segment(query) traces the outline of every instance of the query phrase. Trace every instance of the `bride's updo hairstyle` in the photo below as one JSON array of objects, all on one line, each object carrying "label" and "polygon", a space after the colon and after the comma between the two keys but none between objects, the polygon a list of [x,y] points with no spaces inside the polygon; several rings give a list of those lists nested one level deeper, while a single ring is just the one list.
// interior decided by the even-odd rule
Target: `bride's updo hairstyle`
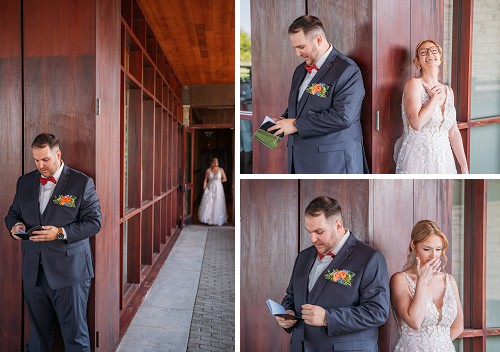
[{"label": "bride's updo hairstyle", "polygon": [[424,43],[431,43],[438,48],[439,53],[441,57],[439,62],[442,62],[443,66],[443,71],[446,63],[444,59],[443,58],[443,50],[441,46],[435,41],[431,39],[426,39],[417,44],[416,48],[415,49],[415,55],[413,61],[413,62],[417,69],[415,76],[415,77],[419,77],[422,75],[421,68],[419,64],[419,55],[418,53],[421,47]]},{"label": "bride's updo hairstyle", "polygon": [[441,237],[443,245],[441,255],[443,259],[442,264],[443,268],[447,262],[446,251],[448,247],[448,241],[445,235],[439,228],[435,222],[428,220],[419,220],[414,226],[411,235],[411,241],[408,249],[409,253],[407,257],[407,261],[403,268],[403,271],[407,270],[415,264],[416,258],[416,248],[418,244],[425,241],[432,235],[436,235]]}]

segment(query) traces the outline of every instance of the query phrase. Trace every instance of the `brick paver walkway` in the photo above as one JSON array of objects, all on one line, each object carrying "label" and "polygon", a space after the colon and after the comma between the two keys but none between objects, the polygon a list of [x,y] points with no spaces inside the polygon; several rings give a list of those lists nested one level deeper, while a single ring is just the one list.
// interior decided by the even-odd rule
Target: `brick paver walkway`
[{"label": "brick paver walkway", "polygon": [[208,351],[234,351],[235,347],[235,265],[235,246],[234,229],[210,228],[207,236],[200,280],[193,313],[188,344],[187,352]]}]

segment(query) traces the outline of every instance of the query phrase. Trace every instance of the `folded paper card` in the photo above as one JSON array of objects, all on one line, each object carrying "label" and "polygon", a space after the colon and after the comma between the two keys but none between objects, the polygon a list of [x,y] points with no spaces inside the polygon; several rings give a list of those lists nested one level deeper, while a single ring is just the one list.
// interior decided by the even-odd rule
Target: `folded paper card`
[{"label": "folded paper card", "polygon": [[302,318],[286,313],[285,308],[281,305],[274,301],[270,299],[269,298],[266,302],[270,311],[273,315],[281,317],[287,320],[297,320]]},{"label": "folded paper card", "polygon": [[20,228],[19,233],[14,234],[23,240],[29,240],[29,237],[32,236],[34,231],[43,230],[44,230],[43,226],[35,226],[28,230],[27,232],[21,229]]},{"label": "folded paper card", "polygon": [[260,142],[270,149],[275,150],[278,146],[284,136],[283,132],[282,134],[276,136],[272,133],[276,131],[267,132],[268,129],[275,125],[275,123],[270,117],[266,116],[263,122],[259,127],[255,133],[253,137]]}]

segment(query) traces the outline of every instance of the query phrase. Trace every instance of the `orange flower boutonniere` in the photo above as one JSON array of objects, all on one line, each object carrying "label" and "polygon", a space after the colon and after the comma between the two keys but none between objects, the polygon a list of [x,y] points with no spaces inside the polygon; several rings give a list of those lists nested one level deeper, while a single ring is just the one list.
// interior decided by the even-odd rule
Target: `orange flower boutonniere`
[{"label": "orange flower boutonniere", "polygon": [[323,83],[314,83],[312,84],[306,88],[306,92],[310,93],[309,94],[321,97],[326,98],[326,93],[330,87],[330,86]]},{"label": "orange flower boutonniere", "polygon": [[330,273],[329,269],[327,274],[325,274],[325,278],[326,280],[341,284],[345,286],[351,286],[352,281],[353,277],[357,274],[349,270],[344,270],[335,269],[331,272]]},{"label": "orange flower boutonniere", "polygon": [[62,206],[71,207],[75,207],[75,201],[77,197],[72,195],[60,195],[53,200],[54,203]]}]

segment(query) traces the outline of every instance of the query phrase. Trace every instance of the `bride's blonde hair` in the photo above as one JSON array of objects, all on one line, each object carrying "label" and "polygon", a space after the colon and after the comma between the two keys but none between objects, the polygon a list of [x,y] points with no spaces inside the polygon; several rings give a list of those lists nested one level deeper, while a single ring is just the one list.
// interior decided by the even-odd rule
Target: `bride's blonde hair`
[{"label": "bride's blonde hair", "polygon": [[414,226],[411,235],[411,241],[409,245],[408,252],[407,260],[402,270],[404,271],[410,268],[415,264],[416,258],[416,248],[418,244],[428,239],[432,235],[436,235],[441,237],[443,245],[441,255],[443,259],[442,267],[444,267],[447,262],[446,251],[448,247],[448,241],[445,235],[439,228],[436,223],[430,220],[419,220]]}]

